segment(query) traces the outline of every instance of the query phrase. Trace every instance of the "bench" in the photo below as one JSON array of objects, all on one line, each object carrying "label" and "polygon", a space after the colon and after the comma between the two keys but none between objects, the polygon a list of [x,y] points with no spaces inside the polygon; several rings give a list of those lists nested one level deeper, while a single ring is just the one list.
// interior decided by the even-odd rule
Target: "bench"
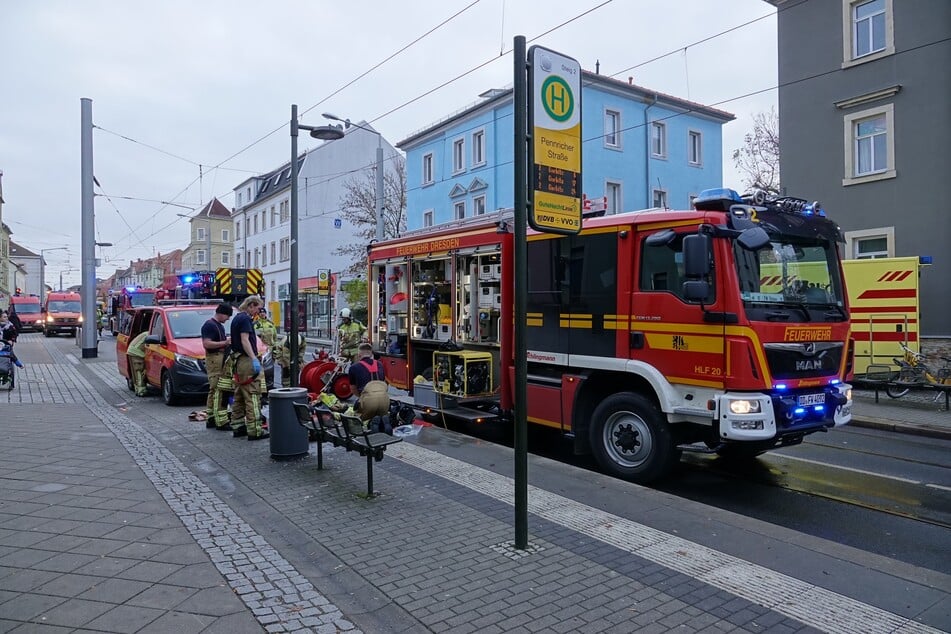
[{"label": "bench", "polygon": [[394,437],[384,433],[376,433],[365,430],[362,421],[357,417],[331,411],[323,405],[315,406],[299,403],[293,404],[298,423],[308,431],[310,436],[317,444],[318,469],[323,469],[323,454],[322,447],[324,443],[329,443],[336,447],[343,447],[348,452],[355,452],[367,460],[367,497],[371,498],[376,495],[373,490],[373,463],[383,459],[386,448],[390,445],[402,442],[402,438]]},{"label": "bench", "polygon": [[935,398],[936,402],[943,392],[945,400],[945,411],[951,410],[951,384],[936,384],[925,381],[899,381],[900,374],[887,365],[869,365],[865,377],[854,377],[852,383],[854,388],[874,390],[875,404],[879,404],[879,392],[889,387],[928,390],[937,392]]}]

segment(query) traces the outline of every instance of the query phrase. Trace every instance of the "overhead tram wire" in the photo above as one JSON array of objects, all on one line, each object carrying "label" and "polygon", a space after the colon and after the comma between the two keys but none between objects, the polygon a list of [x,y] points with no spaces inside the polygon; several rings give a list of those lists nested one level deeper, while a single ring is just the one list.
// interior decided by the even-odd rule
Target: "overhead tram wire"
[{"label": "overhead tram wire", "polygon": [[[389,56],[369,70],[363,73],[309,108],[305,112],[310,111],[323,103],[328,99],[354,83],[397,55],[439,28],[443,26],[466,10],[475,5],[479,0],[475,1],[429,31],[395,53]],[[400,105],[385,112],[369,120],[368,123],[373,123],[402,109],[437,90],[450,84],[500,58],[493,57],[448,81],[441,84]],[[608,0],[588,9],[561,23],[533,37],[527,41],[534,41],[559,29],[611,3],[614,0]],[[284,128],[286,124],[282,125],[219,163],[212,169],[227,169],[220,166]],[[772,13],[723,31],[688,45],[687,47],[692,46],[726,34],[772,15]],[[673,51],[646,61],[631,67],[627,70],[639,67],[671,54],[682,50],[686,47],[679,47]],[[775,88],[769,88],[753,92],[719,102],[721,104],[765,92]],[[372,167],[372,164],[368,164],[364,167],[350,170],[339,174],[354,173]],[[194,179],[178,196],[189,188],[199,179]],[[802,4],[808,0],[799,3],[783,9],[784,11]],[[642,125],[635,125],[620,131],[635,129]],[[501,52],[500,57],[508,53],[512,49]],[[602,135],[584,140],[586,141],[598,138]],[[407,188],[407,192],[418,188]],[[160,208],[153,216],[157,215],[161,210]],[[620,71],[618,74],[628,71]]]},{"label": "overhead tram wire", "polygon": [[[406,50],[437,30],[441,28],[466,11],[480,2],[482,0],[475,0],[471,3],[412,41],[352,80],[332,92],[326,97],[303,112],[312,110],[368,74]],[[278,132],[289,124],[283,122],[281,125],[220,162],[211,168],[215,170],[221,169],[224,164]],[[187,186],[172,198],[176,199],[201,179],[197,178],[190,182]],[[165,207],[158,209],[148,220],[154,219]],[[194,164],[196,163],[180,157],[176,157]],[[130,140],[123,135],[117,135]]]}]

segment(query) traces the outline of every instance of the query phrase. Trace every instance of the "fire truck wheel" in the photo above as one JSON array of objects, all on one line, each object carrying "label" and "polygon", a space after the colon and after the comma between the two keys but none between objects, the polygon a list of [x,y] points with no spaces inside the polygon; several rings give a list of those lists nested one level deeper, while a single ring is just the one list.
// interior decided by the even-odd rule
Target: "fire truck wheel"
[{"label": "fire truck wheel", "polygon": [[635,393],[620,393],[608,397],[595,409],[589,430],[591,447],[600,466],[614,476],[640,483],[648,483],[665,475],[677,462],[680,453],[674,444],[671,432],[662,414],[653,403],[643,396]]},{"label": "fire truck wheel", "polygon": [[162,372],[161,389],[163,401],[166,405],[171,406],[177,405],[181,398],[176,394],[170,374],[166,371]]}]

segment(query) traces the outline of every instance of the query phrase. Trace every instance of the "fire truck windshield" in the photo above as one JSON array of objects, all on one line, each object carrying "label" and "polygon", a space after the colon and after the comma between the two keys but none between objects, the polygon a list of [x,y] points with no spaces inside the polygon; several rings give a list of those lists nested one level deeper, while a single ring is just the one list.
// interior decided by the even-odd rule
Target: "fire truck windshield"
[{"label": "fire truck windshield", "polygon": [[[840,320],[845,319],[843,286],[834,242],[800,238],[778,239],[774,237],[769,246],[754,252],[748,251],[735,244],[734,249],[741,296],[750,319],[781,319],[783,315],[777,308],[798,308],[807,321]],[[820,314],[812,313],[816,308]]]},{"label": "fire truck windshield", "polygon": [[155,292],[145,292],[137,291],[130,294],[130,298],[131,306],[136,307],[155,305],[154,296],[155,298]]}]

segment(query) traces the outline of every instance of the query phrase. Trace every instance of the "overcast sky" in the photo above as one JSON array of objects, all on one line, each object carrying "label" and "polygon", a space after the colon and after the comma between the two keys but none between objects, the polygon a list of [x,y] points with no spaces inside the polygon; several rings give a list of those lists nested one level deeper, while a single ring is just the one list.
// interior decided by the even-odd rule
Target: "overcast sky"
[{"label": "overcast sky", "polygon": [[[96,197],[96,240],[115,244],[100,250],[102,278],[130,261],[188,245],[188,222],[176,214],[189,214],[215,196],[231,207],[233,187],[250,175],[270,171],[288,160],[290,104],[298,103],[304,124],[321,125],[321,111],[370,122],[392,143],[473,102],[488,88],[512,85],[512,37],[518,35],[578,59],[583,68],[601,73],[731,112],[738,118],[724,127],[724,184],[743,189],[729,157],[751,127],[752,115],[769,110],[776,103],[776,9],[763,0],[352,0],[346,1],[142,0],[0,0],[0,168],[3,172],[4,222],[13,230],[12,240],[34,251],[65,246],[70,249],[46,252],[48,281],[63,273],[64,285],[80,279],[80,98],[93,100],[94,173],[109,199]],[[301,151],[320,142],[300,136]]]}]

